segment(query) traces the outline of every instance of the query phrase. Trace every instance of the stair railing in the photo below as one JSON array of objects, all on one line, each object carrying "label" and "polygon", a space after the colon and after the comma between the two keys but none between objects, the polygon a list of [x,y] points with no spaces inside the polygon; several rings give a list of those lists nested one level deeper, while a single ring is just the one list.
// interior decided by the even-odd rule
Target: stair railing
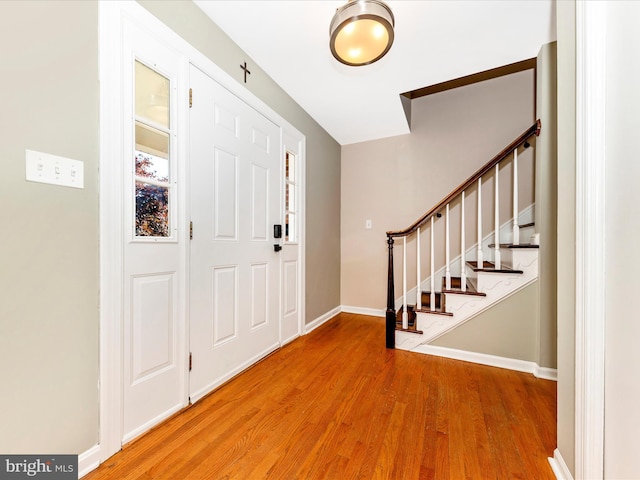
[{"label": "stair railing", "polygon": [[465,261],[465,191],[477,184],[477,261],[480,268],[484,265],[482,246],[482,177],[495,168],[494,191],[494,261],[496,270],[501,268],[500,246],[499,177],[499,168],[502,161],[508,158],[513,158],[513,245],[519,245],[518,198],[518,166],[517,149],[533,136],[538,136],[541,128],[540,119],[505,148],[410,226],[403,230],[386,232],[388,248],[388,269],[386,323],[386,348],[395,348],[396,314],[395,308],[394,267],[393,250],[394,238],[403,237],[403,294],[402,329],[408,329],[406,239],[415,232],[417,236],[416,247],[417,274],[416,297],[416,309],[422,309],[421,272],[421,255],[420,228],[430,221],[430,310],[435,311],[434,248],[434,217],[441,217],[441,212],[444,208],[445,222],[445,290],[451,290],[450,252],[450,222],[449,205],[460,196],[461,206],[461,288],[464,292],[466,288]]}]

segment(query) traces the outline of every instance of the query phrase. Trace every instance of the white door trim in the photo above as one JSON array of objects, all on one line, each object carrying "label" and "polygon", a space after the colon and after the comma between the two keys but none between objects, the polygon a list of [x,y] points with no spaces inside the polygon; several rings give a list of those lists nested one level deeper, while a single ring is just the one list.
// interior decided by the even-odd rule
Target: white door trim
[{"label": "white door trim", "polygon": [[604,469],[604,386],[605,310],[605,128],[605,95],[606,1],[583,2],[579,0],[576,4],[576,283],[575,398],[575,478],[603,479]]},{"label": "white door trim", "polygon": [[100,405],[100,429],[99,433],[100,463],[121,449],[122,427],[122,360],[120,355],[122,330],[123,299],[123,234],[122,213],[123,203],[122,162],[109,160],[120,158],[120,148],[123,142],[121,125],[122,121],[122,55],[120,5],[108,2],[99,2],[99,66],[100,88],[100,295],[100,381],[99,385]]},{"label": "white door trim", "polygon": [[[122,344],[123,288],[123,171],[122,162],[113,160],[120,158],[123,139],[122,123],[123,25],[125,19],[157,37],[180,53],[185,57],[185,70],[189,62],[197,66],[248,104],[285,130],[301,137],[304,152],[305,138],[297,129],[257,97],[136,2],[124,1],[99,1],[99,69],[100,91],[100,317],[100,408],[99,457],[102,462],[120,450],[122,437]],[[304,161],[301,167],[301,199],[300,226],[301,292],[305,292],[304,277],[304,202],[305,180]],[[181,257],[188,277],[188,246],[184,247]],[[304,325],[304,294],[301,298],[302,317],[300,322]],[[183,119],[187,112],[179,112]]]}]

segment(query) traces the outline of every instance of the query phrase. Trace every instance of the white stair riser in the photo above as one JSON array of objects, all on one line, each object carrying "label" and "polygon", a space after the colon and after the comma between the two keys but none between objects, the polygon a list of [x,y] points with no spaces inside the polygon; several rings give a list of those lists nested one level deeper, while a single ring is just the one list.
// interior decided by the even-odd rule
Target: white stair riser
[{"label": "white stair riser", "polygon": [[510,249],[512,252],[512,268],[516,270],[533,271],[537,274],[538,270],[538,249],[526,248],[522,248],[518,249]]}]

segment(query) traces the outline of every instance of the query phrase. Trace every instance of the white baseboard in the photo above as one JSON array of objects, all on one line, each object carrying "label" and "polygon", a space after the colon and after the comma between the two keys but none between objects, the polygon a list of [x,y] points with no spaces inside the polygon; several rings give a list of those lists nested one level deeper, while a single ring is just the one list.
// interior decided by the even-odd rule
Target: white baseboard
[{"label": "white baseboard", "polygon": [[521,360],[461,350],[443,347],[428,345],[420,345],[410,351],[431,355],[496,367],[533,374],[535,377],[551,380],[557,380],[557,372],[556,370],[538,366],[535,362]]},{"label": "white baseboard", "polygon": [[347,306],[342,305],[341,310],[342,312],[372,316],[381,317],[386,317],[386,309],[377,309],[365,307]]},{"label": "white baseboard", "polygon": [[307,334],[309,333],[337,315],[342,311],[340,306],[333,309],[310,322],[305,325],[304,329],[304,333]]},{"label": "white baseboard", "polygon": [[558,449],[554,449],[554,457],[547,458],[555,475],[557,480],[573,480],[573,477],[566,464],[563,458]]},{"label": "white baseboard", "polygon": [[98,467],[100,463],[100,445],[95,445],[78,456],[78,479],[83,477]]},{"label": "white baseboard", "polygon": [[535,364],[535,370],[533,373],[537,378],[546,379],[548,380],[557,381],[557,369],[550,368],[546,367],[541,367]]}]

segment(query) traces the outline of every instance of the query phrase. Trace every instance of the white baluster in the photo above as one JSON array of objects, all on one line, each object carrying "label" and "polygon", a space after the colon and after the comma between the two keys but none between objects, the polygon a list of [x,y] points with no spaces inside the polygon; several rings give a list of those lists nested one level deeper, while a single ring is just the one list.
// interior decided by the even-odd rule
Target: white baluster
[{"label": "white baluster", "polygon": [[495,229],[494,236],[494,240],[495,244],[494,249],[494,261],[496,269],[501,269],[500,242],[500,236],[499,213],[499,165],[496,165],[495,174],[495,214],[494,225]]},{"label": "white baluster", "polygon": [[482,180],[481,178],[478,179],[477,198],[477,267],[482,269],[484,265],[483,258],[482,241],[483,243],[482,230],[482,193],[481,195],[482,187]]},{"label": "white baluster", "polygon": [[451,287],[450,259],[450,232],[449,209],[449,204],[447,204],[445,214],[445,240],[446,244],[445,247],[445,289],[450,291]]},{"label": "white baluster", "polygon": [[465,253],[465,191],[462,191],[461,196],[461,259],[460,263],[461,273],[461,289],[464,293],[466,290],[466,276]]},{"label": "white baluster", "polygon": [[434,265],[434,218],[432,215],[431,220],[431,234],[430,257],[430,310],[433,311],[435,310],[435,281],[434,274],[435,276]]},{"label": "white baluster", "polygon": [[408,327],[407,299],[407,272],[406,249],[406,235],[403,238],[403,301],[402,324],[402,328],[406,330]]},{"label": "white baluster", "polygon": [[516,148],[513,153],[513,216],[514,214],[513,223],[513,245],[519,245],[519,236],[520,230],[519,226],[518,195],[518,153]]},{"label": "white baluster", "polygon": [[421,230],[418,226],[417,233],[417,248],[416,271],[416,310],[420,310],[422,307],[421,299],[422,294],[421,287]]}]

